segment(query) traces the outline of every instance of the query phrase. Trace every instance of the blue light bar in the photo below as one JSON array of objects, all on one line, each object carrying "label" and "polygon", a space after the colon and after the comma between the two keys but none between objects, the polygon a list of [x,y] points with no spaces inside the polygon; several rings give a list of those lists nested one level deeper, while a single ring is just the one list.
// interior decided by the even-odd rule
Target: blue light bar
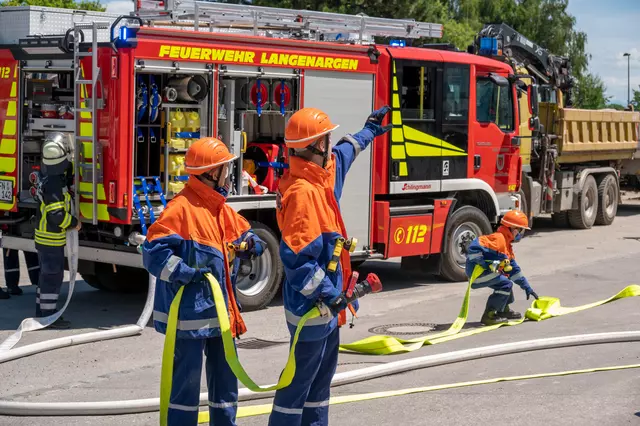
[{"label": "blue light bar", "polygon": [[406,40],[391,40],[390,42],[390,46],[399,47],[406,47]]},{"label": "blue light bar", "polygon": [[480,39],[480,44],[479,55],[491,55],[498,56],[498,42],[497,38],[484,37]]}]

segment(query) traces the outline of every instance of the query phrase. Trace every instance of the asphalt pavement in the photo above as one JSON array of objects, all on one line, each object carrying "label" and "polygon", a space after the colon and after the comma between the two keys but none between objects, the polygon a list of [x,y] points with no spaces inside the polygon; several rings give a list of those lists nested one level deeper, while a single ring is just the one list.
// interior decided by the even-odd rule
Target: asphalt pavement
[{"label": "asphalt pavement", "polygon": [[[640,369],[482,385],[332,406],[330,410],[331,424],[350,425],[406,425],[615,425],[640,424]],[[65,348],[3,364],[0,385],[0,400],[42,402],[93,401],[158,397],[163,337],[148,326],[141,336]],[[608,298],[629,284],[640,283],[640,205],[621,207],[613,226],[582,230],[552,229],[549,219],[536,220],[535,230],[515,247],[517,259],[537,294],[559,297],[563,306],[576,306]],[[355,328],[343,328],[340,341],[346,343],[382,332],[404,338],[420,336],[434,329],[443,330],[457,317],[466,283],[442,283],[430,275],[404,272],[397,261],[369,261],[360,268],[361,273],[377,272],[384,283],[384,292],[364,298]],[[509,376],[640,363],[640,350],[635,342],[547,350],[509,355],[424,369],[334,388],[331,395],[349,395]],[[398,360],[507,342],[577,334],[640,329],[640,298],[632,298],[537,323],[529,322],[423,348],[412,353],[390,356],[340,354],[340,372]],[[26,334],[19,346],[57,337],[135,323],[144,303],[145,295],[117,295],[98,291],[80,282],[65,316],[75,328],[63,331],[45,330]],[[288,337],[281,302],[277,300],[265,310],[243,314],[249,331],[239,342],[239,355],[251,376],[260,384],[275,383],[286,358]],[[158,425],[157,412],[132,415],[91,417],[0,417],[0,425]],[[0,301],[0,340],[6,339],[23,318],[34,314],[35,289],[29,285],[23,264],[22,281],[26,295]],[[469,326],[477,327],[489,290],[475,290],[471,295]],[[238,425],[266,425],[267,416],[238,419]],[[515,309],[523,311],[530,305],[517,287]],[[243,405],[269,403],[263,400],[241,403]]]}]

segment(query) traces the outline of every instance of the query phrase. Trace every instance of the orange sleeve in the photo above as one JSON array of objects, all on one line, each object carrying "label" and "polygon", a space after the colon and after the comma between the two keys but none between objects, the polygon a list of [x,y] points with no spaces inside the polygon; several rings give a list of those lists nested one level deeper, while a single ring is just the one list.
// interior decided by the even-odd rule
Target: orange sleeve
[{"label": "orange sleeve", "polygon": [[290,187],[282,200],[282,209],[278,214],[278,220],[282,235],[282,239],[289,248],[295,253],[299,253],[312,242],[321,236],[321,228],[317,214],[317,201],[311,188],[303,183],[301,184],[295,184]]}]

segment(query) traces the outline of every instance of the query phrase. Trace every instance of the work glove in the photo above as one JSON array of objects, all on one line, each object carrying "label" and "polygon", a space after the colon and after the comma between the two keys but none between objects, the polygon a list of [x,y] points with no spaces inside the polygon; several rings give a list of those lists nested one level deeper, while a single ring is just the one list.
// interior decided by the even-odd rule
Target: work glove
[{"label": "work glove", "polygon": [[264,246],[262,241],[255,235],[251,235],[246,241],[247,245],[246,251],[252,255],[252,257],[258,257],[262,255],[264,251]]},{"label": "work glove", "polygon": [[364,128],[371,130],[375,137],[382,135],[391,130],[392,125],[382,126],[382,122],[387,114],[390,110],[390,106],[385,106],[373,112],[368,118],[366,122]]},{"label": "work glove", "polygon": [[331,311],[336,316],[343,310],[347,307],[347,301],[345,295],[341,292],[336,289],[337,294],[327,300],[326,304]]},{"label": "work glove", "polygon": [[201,282],[205,280],[205,274],[210,273],[213,271],[208,267],[204,267],[202,268],[196,269],[192,279],[192,282]]},{"label": "work glove", "polygon": [[530,296],[533,296],[535,300],[538,300],[539,298],[537,294],[531,287],[526,287],[525,290],[527,300],[529,300]]}]

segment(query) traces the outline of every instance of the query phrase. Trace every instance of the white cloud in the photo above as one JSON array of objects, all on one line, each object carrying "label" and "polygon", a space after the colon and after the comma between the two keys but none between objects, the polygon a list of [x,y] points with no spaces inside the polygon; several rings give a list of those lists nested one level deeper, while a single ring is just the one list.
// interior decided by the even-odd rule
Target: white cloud
[{"label": "white cloud", "polygon": [[116,14],[128,14],[134,10],[134,5],[133,1],[127,0],[115,0],[110,2],[106,3],[106,12]]}]

